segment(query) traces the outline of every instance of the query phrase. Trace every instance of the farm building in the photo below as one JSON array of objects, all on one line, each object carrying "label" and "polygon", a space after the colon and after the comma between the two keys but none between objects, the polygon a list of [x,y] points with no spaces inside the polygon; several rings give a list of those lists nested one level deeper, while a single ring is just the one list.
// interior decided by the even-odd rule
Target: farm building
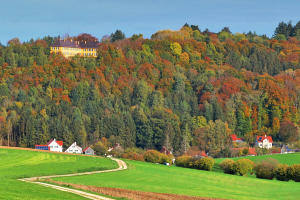
[{"label": "farm building", "polygon": [[242,139],[237,137],[237,135],[233,134],[231,136],[232,142],[243,142],[243,140]]},{"label": "farm building", "polygon": [[91,147],[87,147],[83,150],[84,154],[89,155],[95,155],[95,152]]},{"label": "farm building", "polygon": [[82,154],[82,148],[80,146],[79,147],[75,141],[65,152],[70,153],[75,153]]},{"label": "farm building", "polygon": [[272,148],[272,142],[273,144],[272,137],[270,136],[266,136],[266,135],[264,136],[257,136],[256,143],[257,146],[261,148],[266,148],[268,149]]}]

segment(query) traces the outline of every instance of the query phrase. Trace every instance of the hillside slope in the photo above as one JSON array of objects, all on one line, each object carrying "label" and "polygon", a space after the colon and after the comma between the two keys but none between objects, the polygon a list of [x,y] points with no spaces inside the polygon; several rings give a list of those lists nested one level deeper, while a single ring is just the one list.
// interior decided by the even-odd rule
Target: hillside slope
[{"label": "hillside slope", "polygon": [[0,150],[0,199],[45,199],[50,200],[59,199],[63,200],[68,199],[85,199],[76,195],[58,191],[33,184],[19,181],[18,178],[37,176],[46,175],[61,174],[108,169],[116,168],[117,164],[113,160],[108,159],[93,157],[61,154],[55,153],[32,151],[28,150],[10,149],[1,147]]}]

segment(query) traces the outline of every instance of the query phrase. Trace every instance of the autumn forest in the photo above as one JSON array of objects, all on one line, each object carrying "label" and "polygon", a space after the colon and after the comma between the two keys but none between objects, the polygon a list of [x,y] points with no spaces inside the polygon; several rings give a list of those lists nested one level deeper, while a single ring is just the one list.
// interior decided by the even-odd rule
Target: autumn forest
[{"label": "autumn forest", "polygon": [[[245,140],[249,146],[254,146],[257,135],[270,135],[277,144],[293,144],[299,148],[300,104],[300,21],[295,24],[280,22],[271,38],[254,32],[244,33],[232,33],[227,26],[217,33],[202,29],[195,25],[186,24],[178,31],[166,30],[158,31],[146,40],[141,33],[127,37],[119,30],[100,40],[96,58],[88,58],[77,56],[66,58],[62,55],[50,53],[50,47],[59,37],[48,37],[21,43],[18,38],[11,39],[6,45],[0,45],[0,145],[32,147],[36,144],[44,144],[52,138],[63,140],[66,148],[75,141],[83,147],[102,141],[111,145],[119,142],[123,148],[138,147],[144,149],[160,149],[164,146],[176,155],[181,155],[192,147],[202,150],[215,157],[231,156],[231,134],[235,134]],[[83,40],[99,40],[90,34],[82,34],[71,38]]]}]

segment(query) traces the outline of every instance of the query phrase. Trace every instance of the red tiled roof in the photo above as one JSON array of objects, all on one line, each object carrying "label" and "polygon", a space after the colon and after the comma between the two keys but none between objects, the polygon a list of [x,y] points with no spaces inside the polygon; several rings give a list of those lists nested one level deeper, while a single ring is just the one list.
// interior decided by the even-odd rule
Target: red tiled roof
[{"label": "red tiled roof", "polygon": [[[63,141],[57,141],[56,139],[56,143],[61,146],[63,146]],[[55,139],[51,139],[47,144],[48,145],[50,145],[53,141]]]},{"label": "red tiled roof", "polygon": [[273,141],[271,136],[265,136],[267,135],[263,136],[257,136],[257,140],[256,138],[257,142],[263,142],[263,140],[267,139],[271,144]]},{"label": "red tiled roof", "polygon": [[203,151],[201,151],[200,156],[207,157],[207,154]]},{"label": "red tiled roof", "polygon": [[232,141],[238,141],[238,140],[242,141],[242,139],[237,137],[235,134],[232,134],[231,137]]},{"label": "red tiled roof", "polygon": [[248,155],[256,155],[256,151],[255,148],[249,148]]},{"label": "red tiled roof", "polygon": [[63,141],[56,141],[58,145],[63,146]]},{"label": "red tiled roof", "polygon": [[90,147],[86,147],[83,151],[84,152]]},{"label": "red tiled roof", "polygon": [[51,139],[47,144],[47,145],[51,144],[54,139]]}]

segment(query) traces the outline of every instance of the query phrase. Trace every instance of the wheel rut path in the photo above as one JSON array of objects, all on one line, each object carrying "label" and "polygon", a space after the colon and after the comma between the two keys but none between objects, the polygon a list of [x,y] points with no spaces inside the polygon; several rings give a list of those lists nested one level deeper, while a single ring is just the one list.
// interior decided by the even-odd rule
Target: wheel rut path
[{"label": "wheel rut path", "polygon": [[127,166],[125,162],[119,159],[114,158],[110,158],[115,161],[116,161],[119,166],[118,168],[114,169],[107,170],[97,171],[86,172],[69,174],[59,175],[42,176],[19,179],[18,180],[25,182],[27,182],[40,185],[46,187],[75,194],[84,197],[88,199],[99,200],[112,200],[114,199],[110,198],[90,193],[79,190],[69,188],[55,185],[53,184],[40,182],[39,180],[41,180],[59,177],[66,177],[75,176],[86,175],[102,173],[113,172],[119,171],[127,169]]}]

